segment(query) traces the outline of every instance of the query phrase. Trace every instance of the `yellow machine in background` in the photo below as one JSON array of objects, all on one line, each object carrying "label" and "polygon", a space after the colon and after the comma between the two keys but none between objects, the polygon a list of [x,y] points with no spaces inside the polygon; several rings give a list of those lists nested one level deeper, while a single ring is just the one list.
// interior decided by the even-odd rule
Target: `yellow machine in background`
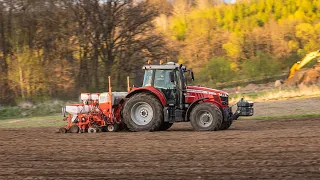
[{"label": "yellow machine in background", "polygon": [[302,60],[297,62],[290,68],[290,72],[288,78],[288,79],[292,78],[294,74],[308,63],[312,60],[316,58],[316,57],[320,57],[320,50],[318,50],[313,52],[312,52],[306,55]]}]

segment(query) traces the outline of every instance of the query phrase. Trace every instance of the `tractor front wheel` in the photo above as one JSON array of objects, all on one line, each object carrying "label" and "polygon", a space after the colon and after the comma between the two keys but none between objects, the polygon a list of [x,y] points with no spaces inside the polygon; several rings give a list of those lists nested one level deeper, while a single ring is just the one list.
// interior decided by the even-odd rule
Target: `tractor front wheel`
[{"label": "tractor front wheel", "polygon": [[163,124],[163,109],[162,105],[157,98],[150,94],[144,93],[139,93],[134,95],[125,103],[123,111],[123,118],[124,122],[127,126],[127,128],[131,131],[156,131],[160,130],[160,129]]},{"label": "tractor front wheel", "polygon": [[190,121],[193,128],[197,131],[212,131],[220,129],[223,118],[221,110],[214,104],[206,102],[207,103],[202,103],[195,106],[192,110],[190,114]]}]

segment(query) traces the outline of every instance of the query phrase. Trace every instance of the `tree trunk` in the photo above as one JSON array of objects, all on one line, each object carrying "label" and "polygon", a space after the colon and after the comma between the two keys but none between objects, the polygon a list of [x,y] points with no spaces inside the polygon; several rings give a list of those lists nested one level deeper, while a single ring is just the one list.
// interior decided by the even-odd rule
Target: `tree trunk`
[{"label": "tree trunk", "polygon": [[80,60],[80,68],[78,78],[78,83],[76,83],[80,86],[80,90],[86,90],[90,89],[90,84],[88,78],[89,74],[88,69],[88,51],[87,47],[84,47],[83,51],[83,55]]},{"label": "tree trunk", "polygon": [[98,71],[99,72],[98,68],[99,60],[98,52],[98,48],[96,45],[94,48],[94,55],[92,61],[93,79],[94,77],[93,82],[94,80],[94,86],[96,90],[96,91],[100,90],[99,77]]},{"label": "tree trunk", "polygon": [[[20,64],[19,67],[19,76],[20,86],[22,99],[25,100],[24,84],[23,72]],[[19,62],[18,62],[19,64],[21,63]]]},{"label": "tree trunk", "polygon": [[1,40],[0,50],[2,55],[0,55],[0,100],[0,104],[9,105],[13,105],[15,104],[12,90],[10,89],[8,81],[8,67],[7,60],[9,53],[9,47],[6,39],[5,30],[5,24],[4,19],[5,21],[3,10],[4,8],[1,3],[0,6],[0,42]]}]

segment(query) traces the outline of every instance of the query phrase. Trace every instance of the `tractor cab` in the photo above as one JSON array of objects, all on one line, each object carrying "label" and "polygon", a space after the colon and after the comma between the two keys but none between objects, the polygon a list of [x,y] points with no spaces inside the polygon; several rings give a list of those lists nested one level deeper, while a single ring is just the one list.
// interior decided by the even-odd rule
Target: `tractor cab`
[{"label": "tractor cab", "polygon": [[[185,99],[184,94],[186,91],[187,82],[185,76],[185,72],[192,72],[186,70],[185,66],[179,65],[173,62],[168,63],[163,65],[147,65],[143,66],[144,71],[145,70],[143,82],[143,87],[151,86],[155,88],[159,91],[165,96],[166,100],[168,106],[174,107],[180,109],[184,109]],[[192,74],[193,77],[193,73]]]}]

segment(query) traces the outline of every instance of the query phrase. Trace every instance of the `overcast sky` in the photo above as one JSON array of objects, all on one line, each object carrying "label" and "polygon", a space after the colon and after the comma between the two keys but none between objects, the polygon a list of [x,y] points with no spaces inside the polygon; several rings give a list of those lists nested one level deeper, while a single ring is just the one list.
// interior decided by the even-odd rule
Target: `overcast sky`
[{"label": "overcast sky", "polygon": [[237,1],[235,0],[224,0],[224,2],[229,3],[235,3]]}]

